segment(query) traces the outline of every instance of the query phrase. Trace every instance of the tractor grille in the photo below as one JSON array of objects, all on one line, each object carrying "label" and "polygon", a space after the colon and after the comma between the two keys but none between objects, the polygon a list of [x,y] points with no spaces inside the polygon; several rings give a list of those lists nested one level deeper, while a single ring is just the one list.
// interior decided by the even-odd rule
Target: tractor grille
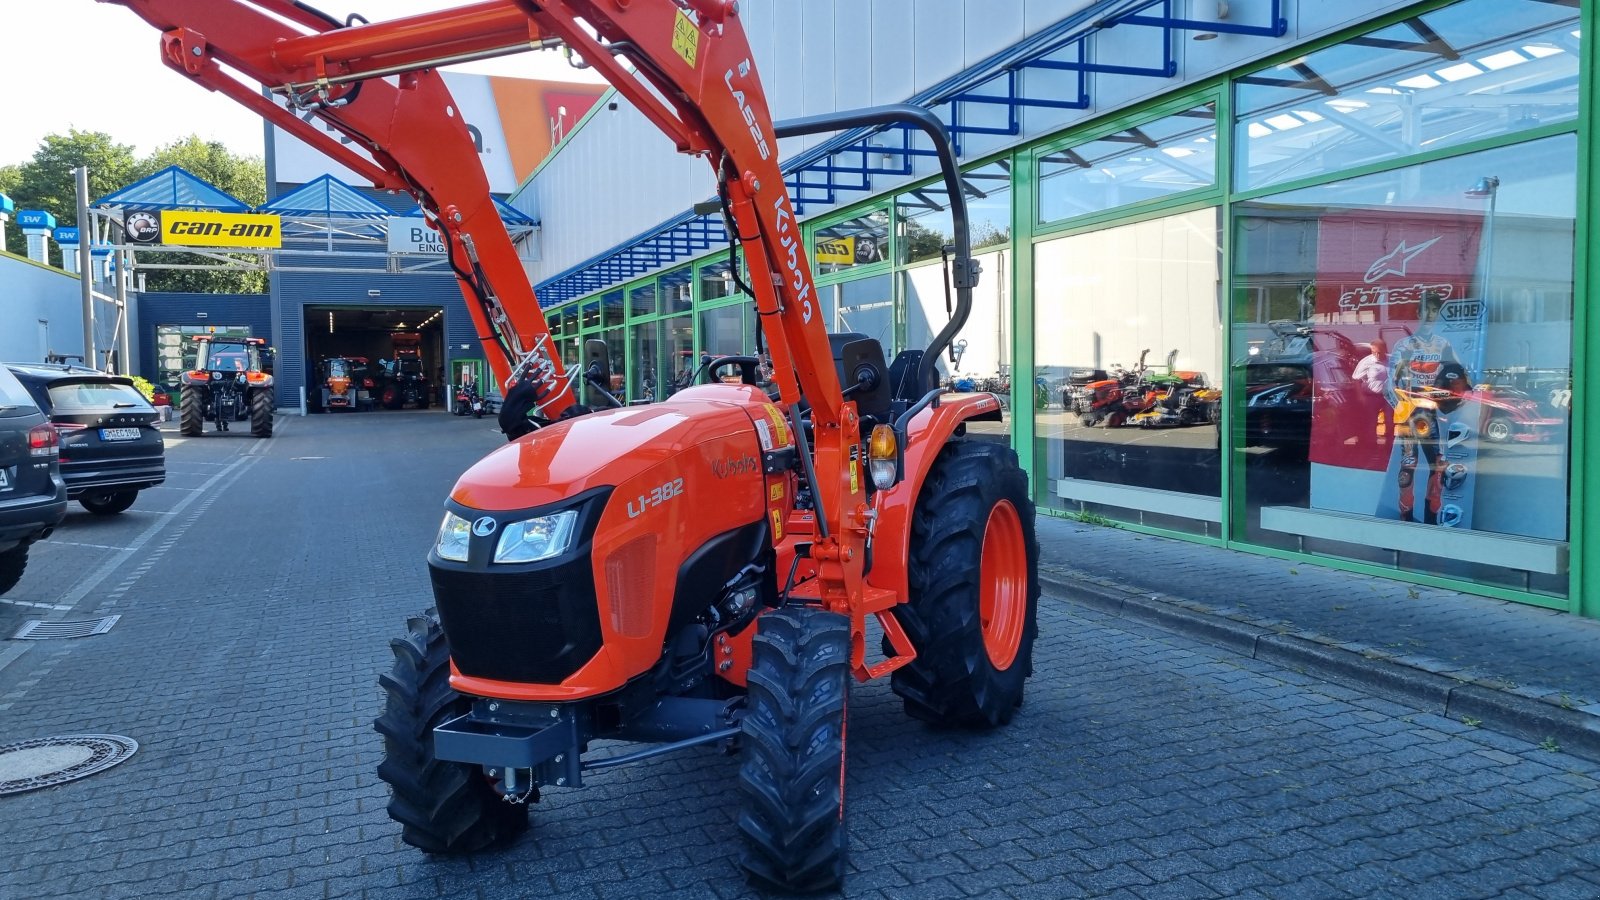
[{"label": "tractor grille", "polygon": [[652,587],[654,581],[658,535],[652,532],[641,536],[623,545],[607,558],[604,567],[612,630],[624,637],[637,638],[649,636],[655,628],[654,611],[655,605]]},{"label": "tractor grille", "polygon": [[528,571],[469,571],[429,566],[436,604],[455,665],[463,675],[514,682],[557,684],[569,677],[598,652],[602,642],[594,583],[588,555],[583,554],[550,568]]}]

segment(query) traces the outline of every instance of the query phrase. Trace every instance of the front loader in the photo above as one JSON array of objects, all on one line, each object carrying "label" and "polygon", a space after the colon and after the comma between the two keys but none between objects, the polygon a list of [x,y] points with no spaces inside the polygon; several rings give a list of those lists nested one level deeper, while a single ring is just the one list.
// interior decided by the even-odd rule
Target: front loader
[{"label": "front loader", "polygon": [[[942,122],[920,107],[883,107],[773,125],[733,0],[498,0],[382,23],[344,22],[291,0],[116,0],[162,30],[167,64],[206,86],[224,92],[383,187],[413,194],[440,233],[506,399],[500,421],[513,440],[468,469],[453,488],[427,562],[435,607],[411,619],[383,683],[381,776],[405,841],[430,853],[471,853],[520,833],[542,791],[575,788],[604,770],[701,745],[737,746],[738,821],[746,875],[757,885],[798,892],[839,887],[846,871],[847,724],[852,683],[887,676],[910,716],[939,725],[985,729],[1006,725],[1022,702],[1036,633],[1037,547],[1028,481],[1011,449],[966,438],[968,423],[1001,417],[994,395],[945,396],[933,365],[966,321],[979,270],[971,255],[963,190]],[[626,407],[610,393],[610,364],[603,341],[567,373],[492,203],[469,135],[433,66],[565,43],[678,145],[711,163],[734,257],[743,253],[753,277],[738,282],[762,322],[759,355],[714,358],[701,365],[709,379],[656,404]],[[952,203],[954,314],[929,347],[887,359],[880,343],[860,334],[829,334],[776,151],[783,136],[892,125],[922,129],[939,160]],[[230,78],[219,63],[261,82],[291,109]],[[345,147],[299,117],[316,118],[351,142]],[[598,740],[634,742],[627,750],[593,748]]]}]

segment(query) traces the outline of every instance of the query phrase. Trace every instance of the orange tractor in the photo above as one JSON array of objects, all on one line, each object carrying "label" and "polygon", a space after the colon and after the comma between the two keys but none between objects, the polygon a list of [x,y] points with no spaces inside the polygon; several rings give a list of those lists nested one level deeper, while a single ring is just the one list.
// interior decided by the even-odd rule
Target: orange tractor
[{"label": "orange tractor", "polygon": [[[734,0],[498,0],[386,22],[341,21],[293,0],[116,0],[162,30],[165,62],[188,77],[237,100],[382,187],[413,194],[440,235],[506,398],[501,421],[522,435],[476,464],[457,481],[427,560],[436,609],[411,619],[384,684],[382,777],[405,841],[432,853],[472,852],[519,832],[543,790],[580,787],[589,774],[681,749],[720,742],[737,745],[742,866],[755,884],[794,891],[836,888],[844,879],[846,853],[847,722],[852,683],[886,676],[914,718],[982,730],[1006,724],[1022,702],[1036,631],[1037,547],[1028,481],[1011,449],[964,438],[968,422],[1001,415],[994,395],[942,396],[934,364],[967,319],[976,278],[960,179],[942,122],[920,107],[887,107],[773,124]],[[756,275],[741,287],[758,313],[773,380],[763,387],[765,357],[727,356],[706,363],[712,379],[655,404],[625,407],[612,396],[604,342],[567,373],[491,198],[471,138],[435,66],[565,43],[685,151],[711,163],[731,245]],[[876,339],[828,332],[776,151],[782,136],[903,124],[925,130],[939,157],[953,210],[955,313],[925,351],[907,351],[889,364]],[[632,751],[590,752],[599,739],[637,741]],[[604,409],[578,403],[579,377]],[[220,66],[264,84],[282,106]],[[869,646],[868,617],[876,619],[883,646]]]}]

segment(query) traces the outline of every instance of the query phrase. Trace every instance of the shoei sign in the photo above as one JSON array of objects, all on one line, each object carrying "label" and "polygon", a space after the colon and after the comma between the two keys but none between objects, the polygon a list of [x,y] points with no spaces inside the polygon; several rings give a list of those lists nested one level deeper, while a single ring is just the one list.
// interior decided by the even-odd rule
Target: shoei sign
[{"label": "shoei sign", "polygon": [[[543,160],[560,137],[571,130],[605,90],[605,85],[561,82],[444,72],[445,83],[461,112],[493,193],[510,193]],[[326,174],[352,185],[365,185],[365,180],[281,128],[273,127],[269,137],[271,176],[278,184],[304,184]],[[328,126],[311,111],[299,111],[295,114],[339,140],[344,146],[360,155],[368,155],[348,137]]]}]

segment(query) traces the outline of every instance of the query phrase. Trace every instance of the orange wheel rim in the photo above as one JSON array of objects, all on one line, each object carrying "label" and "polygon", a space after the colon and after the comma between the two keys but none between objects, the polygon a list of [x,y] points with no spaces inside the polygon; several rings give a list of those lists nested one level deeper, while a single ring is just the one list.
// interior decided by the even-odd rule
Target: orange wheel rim
[{"label": "orange wheel rim", "polygon": [[1020,517],[1010,501],[1002,500],[993,507],[985,528],[980,571],[980,621],[985,650],[996,669],[1006,670],[1013,664],[1019,651],[1025,624],[1028,593],[1028,574],[1026,548]]}]

